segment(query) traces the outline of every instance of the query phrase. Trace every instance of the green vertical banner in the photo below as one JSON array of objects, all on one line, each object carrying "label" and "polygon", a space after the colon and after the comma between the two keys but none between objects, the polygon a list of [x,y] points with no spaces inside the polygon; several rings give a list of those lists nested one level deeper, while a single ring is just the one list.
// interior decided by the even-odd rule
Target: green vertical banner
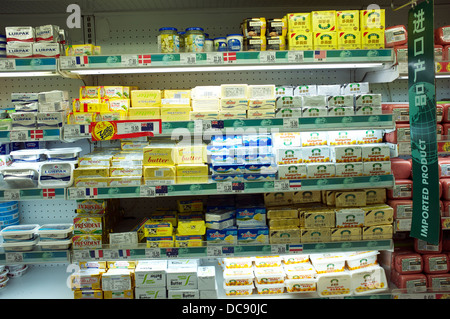
[{"label": "green vertical banner", "polygon": [[409,10],[408,21],[408,68],[410,124],[412,155],[413,195],[413,215],[410,236],[423,240],[431,244],[438,244],[440,233],[439,175],[438,170],[436,107],[435,76],[434,47],[434,1],[428,0],[420,3]]}]

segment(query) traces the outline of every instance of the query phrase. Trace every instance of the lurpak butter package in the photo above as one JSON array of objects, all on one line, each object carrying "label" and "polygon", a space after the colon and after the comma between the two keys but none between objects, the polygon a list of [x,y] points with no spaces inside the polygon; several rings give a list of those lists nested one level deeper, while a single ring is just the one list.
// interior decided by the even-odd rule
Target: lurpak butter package
[{"label": "lurpak butter package", "polygon": [[6,57],[9,58],[29,58],[33,56],[33,43],[17,42],[11,42],[6,44]]}]

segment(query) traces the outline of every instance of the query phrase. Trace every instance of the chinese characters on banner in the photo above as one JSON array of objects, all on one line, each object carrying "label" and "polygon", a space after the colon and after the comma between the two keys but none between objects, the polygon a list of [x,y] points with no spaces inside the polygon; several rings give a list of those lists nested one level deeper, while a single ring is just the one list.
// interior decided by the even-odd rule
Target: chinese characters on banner
[{"label": "chinese characters on banner", "polygon": [[411,230],[411,236],[435,245],[439,243],[440,226],[439,180],[438,165],[436,111],[435,76],[434,47],[434,1],[429,0],[420,3],[410,9],[408,19],[408,70],[410,117],[411,143],[413,167],[413,212]]}]

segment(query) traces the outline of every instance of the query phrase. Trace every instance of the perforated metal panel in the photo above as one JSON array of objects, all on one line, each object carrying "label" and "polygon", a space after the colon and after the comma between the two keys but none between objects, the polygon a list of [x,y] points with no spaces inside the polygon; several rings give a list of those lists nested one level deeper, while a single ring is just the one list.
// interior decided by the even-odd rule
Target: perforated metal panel
[{"label": "perforated metal panel", "polygon": [[76,205],[76,201],[72,200],[53,200],[27,201],[19,201],[20,224],[37,224],[42,225],[46,223],[63,223],[72,222],[75,215]]}]

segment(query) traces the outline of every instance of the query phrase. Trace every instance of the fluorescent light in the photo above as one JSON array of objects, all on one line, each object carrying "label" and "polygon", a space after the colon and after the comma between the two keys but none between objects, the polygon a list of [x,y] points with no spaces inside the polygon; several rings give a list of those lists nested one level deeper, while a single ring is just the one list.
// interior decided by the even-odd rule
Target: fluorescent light
[{"label": "fluorescent light", "polygon": [[283,64],[277,65],[235,65],[213,66],[201,66],[201,65],[193,67],[190,66],[164,67],[134,68],[116,69],[94,69],[72,70],[69,72],[83,75],[119,74],[148,73],[157,73],[180,72],[206,72],[229,71],[256,71],[275,70],[324,69],[345,69],[368,68],[378,68],[383,66],[383,63],[312,63],[310,64],[284,65]]},{"label": "fluorescent light", "polygon": [[[441,79],[450,78],[450,74],[436,74],[435,77],[437,79]],[[404,76],[400,76],[396,79],[401,80],[407,80],[408,78],[408,76],[406,75]]]},{"label": "fluorescent light", "polygon": [[0,72],[0,77],[25,77],[44,76],[53,76],[57,75],[56,73],[49,71],[34,71],[30,72],[22,71],[18,71],[14,72]]}]

